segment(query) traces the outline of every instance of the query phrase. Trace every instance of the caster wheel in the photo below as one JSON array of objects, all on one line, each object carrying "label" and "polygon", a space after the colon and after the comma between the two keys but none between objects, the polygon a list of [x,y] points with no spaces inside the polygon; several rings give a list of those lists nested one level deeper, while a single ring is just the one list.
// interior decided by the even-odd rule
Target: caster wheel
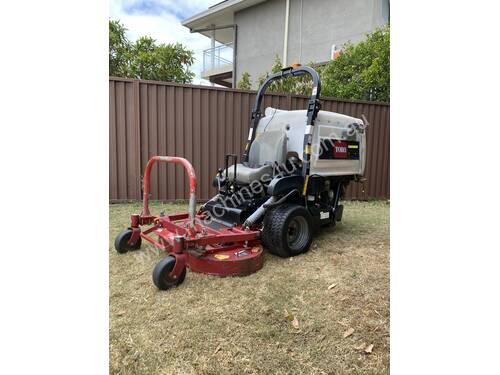
[{"label": "caster wheel", "polygon": [[115,248],[118,253],[125,253],[129,251],[130,250],[136,250],[140,248],[141,246],[142,239],[143,238],[139,237],[135,244],[131,245],[127,244],[132,235],[132,230],[130,229],[125,229],[120,234],[119,233],[115,239],[115,243],[114,244]]},{"label": "caster wheel", "polygon": [[175,257],[170,255],[162,259],[155,267],[153,271],[153,281],[156,287],[161,290],[166,290],[181,284],[184,280],[186,275],[186,268],[185,266],[180,275],[177,279],[174,279],[170,273],[173,269],[176,261]]}]

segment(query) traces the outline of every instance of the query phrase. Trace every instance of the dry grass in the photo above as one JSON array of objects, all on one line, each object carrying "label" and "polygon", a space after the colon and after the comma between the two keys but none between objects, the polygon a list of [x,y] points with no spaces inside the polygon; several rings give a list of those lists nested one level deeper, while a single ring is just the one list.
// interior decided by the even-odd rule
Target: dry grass
[{"label": "dry grass", "polygon": [[[241,278],[219,278],[188,272],[185,282],[177,288],[162,293],[152,285],[151,275],[153,267],[161,257],[144,244],[141,250],[120,255],[112,248],[115,235],[128,225],[129,214],[140,212],[140,204],[110,205],[110,372],[114,374],[306,374],[389,373],[389,204],[385,202],[346,202],[342,222],[335,228],[324,228],[314,241],[311,251],[295,258],[283,259],[267,254],[264,268],[255,274]],[[155,204],[156,211],[185,211],[185,205]],[[299,329],[295,328],[285,316],[285,309],[298,319]],[[374,345],[373,352],[368,355],[358,348],[362,343]],[[343,339],[343,334],[349,327],[355,330],[351,336]],[[328,285],[338,284],[328,291]]]}]

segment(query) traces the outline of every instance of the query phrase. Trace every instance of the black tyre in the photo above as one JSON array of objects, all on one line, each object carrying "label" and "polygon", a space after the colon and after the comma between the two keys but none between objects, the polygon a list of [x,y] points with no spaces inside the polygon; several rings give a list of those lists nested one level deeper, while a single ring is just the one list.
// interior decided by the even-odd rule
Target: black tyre
[{"label": "black tyre", "polygon": [[130,229],[126,229],[119,233],[115,239],[115,243],[114,244],[115,248],[118,253],[125,253],[129,251],[130,250],[136,250],[140,248],[141,247],[142,239],[140,236],[137,241],[132,245],[128,244],[128,242],[132,235],[132,230]]},{"label": "black tyre", "polygon": [[186,266],[182,271],[179,277],[176,279],[172,277],[171,273],[174,267],[176,260],[174,256],[169,255],[161,260],[155,267],[153,271],[153,281],[156,287],[161,290],[166,290],[175,286],[180,285],[184,281],[186,274]]},{"label": "black tyre", "polygon": [[265,214],[262,238],[264,245],[270,252],[281,257],[288,257],[297,255],[306,252],[311,245],[313,233],[313,225],[311,216],[305,208],[299,205],[293,204],[284,204]]},{"label": "black tyre", "polygon": [[268,209],[264,217],[262,229],[261,234],[261,238],[260,238],[262,243],[265,248],[269,249],[272,245],[271,239],[269,235],[270,231],[265,228],[269,228],[272,222],[275,209],[276,208],[271,208],[269,209]]}]

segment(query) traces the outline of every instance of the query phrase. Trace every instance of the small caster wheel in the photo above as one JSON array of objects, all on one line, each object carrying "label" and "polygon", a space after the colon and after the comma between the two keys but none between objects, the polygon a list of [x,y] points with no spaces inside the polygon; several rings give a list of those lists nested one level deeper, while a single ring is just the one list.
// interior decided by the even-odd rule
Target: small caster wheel
[{"label": "small caster wheel", "polygon": [[141,246],[142,239],[140,236],[134,245],[127,244],[132,235],[132,230],[130,229],[124,229],[120,234],[119,233],[115,239],[115,243],[114,244],[115,248],[118,253],[125,253],[129,251],[130,250],[136,250],[140,248]]},{"label": "small caster wheel", "polygon": [[186,274],[186,267],[184,267],[181,273],[177,279],[174,279],[171,274],[170,274],[174,267],[176,260],[174,256],[169,255],[161,260],[155,267],[153,271],[153,281],[156,287],[161,290],[166,290],[172,287],[179,285],[184,281]]}]

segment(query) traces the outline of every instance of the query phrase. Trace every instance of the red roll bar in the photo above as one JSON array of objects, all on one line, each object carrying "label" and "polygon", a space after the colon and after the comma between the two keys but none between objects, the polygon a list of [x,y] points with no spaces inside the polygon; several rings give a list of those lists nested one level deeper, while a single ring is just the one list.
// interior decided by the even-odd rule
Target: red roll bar
[{"label": "red roll bar", "polygon": [[194,169],[189,161],[181,157],[161,156],[153,156],[148,162],[144,173],[143,192],[143,216],[150,216],[149,204],[150,184],[150,175],[154,162],[161,162],[182,164],[189,177],[189,188],[190,194],[188,215],[189,213],[189,222],[191,227],[194,228],[194,221],[196,213],[196,195],[195,197],[197,181]]}]

